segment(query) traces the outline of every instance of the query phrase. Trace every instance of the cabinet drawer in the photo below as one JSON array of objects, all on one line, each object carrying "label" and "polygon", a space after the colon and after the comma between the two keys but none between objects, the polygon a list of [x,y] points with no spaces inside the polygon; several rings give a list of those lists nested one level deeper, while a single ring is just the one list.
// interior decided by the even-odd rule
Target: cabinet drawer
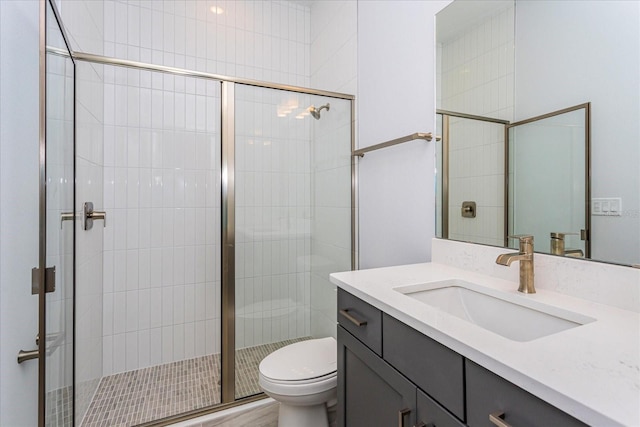
[{"label": "cabinet drawer", "polygon": [[382,316],[381,311],[358,298],[341,289],[338,289],[338,323],[377,354],[381,357],[382,351]]},{"label": "cabinet drawer", "polygon": [[464,362],[462,356],[388,315],[383,314],[383,358],[429,395],[441,405],[460,419],[464,421]]},{"label": "cabinet drawer", "polygon": [[417,426],[421,426],[421,423],[425,426],[450,427],[464,427],[464,424],[448,412],[428,396],[419,389],[417,392]]},{"label": "cabinet drawer", "polygon": [[472,427],[477,426],[496,427],[489,419],[490,414],[503,414],[504,421],[510,425],[519,427],[534,426],[585,426],[585,424],[500,377],[466,359],[467,424]]}]

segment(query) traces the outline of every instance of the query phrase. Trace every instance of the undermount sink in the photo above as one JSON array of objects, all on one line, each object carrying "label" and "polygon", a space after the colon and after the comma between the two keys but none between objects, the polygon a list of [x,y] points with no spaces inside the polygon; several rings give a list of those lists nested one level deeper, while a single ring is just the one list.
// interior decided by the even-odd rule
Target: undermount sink
[{"label": "undermount sink", "polygon": [[508,294],[476,284],[456,279],[399,287],[394,290],[442,311],[471,323],[509,339],[522,342],[529,341],[583,325],[595,321],[593,318],[535,301],[524,296]]}]

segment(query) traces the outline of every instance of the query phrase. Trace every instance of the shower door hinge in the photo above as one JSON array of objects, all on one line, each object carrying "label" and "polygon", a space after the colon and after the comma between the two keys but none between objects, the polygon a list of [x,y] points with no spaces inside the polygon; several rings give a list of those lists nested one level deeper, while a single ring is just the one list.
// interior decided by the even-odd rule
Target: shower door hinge
[{"label": "shower door hinge", "polygon": [[[55,292],[55,278],[56,266],[45,268],[45,293],[51,293]],[[40,287],[39,278],[39,268],[34,267],[32,270],[32,295],[39,294]]]}]

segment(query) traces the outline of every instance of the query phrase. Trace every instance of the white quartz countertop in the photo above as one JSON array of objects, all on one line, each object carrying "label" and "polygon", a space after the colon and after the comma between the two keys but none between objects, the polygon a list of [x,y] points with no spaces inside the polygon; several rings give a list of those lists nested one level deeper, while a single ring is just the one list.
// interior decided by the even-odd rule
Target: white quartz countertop
[{"label": "white quartz countertop", "polygon": [[[517,292],[517,283],[437,263],[420,264],[336,273],[331,275],[331,281],[336,285],[511,382],[586,423],[595,426],[640,426],[640,314],[606,305],[538,288],[537,294],[525,295]],[[444,280],[459,279],[504,292],[510,298],[525,298],[594,318],[594,322],[526,342],[513,341],[425,304],[394,290],[396,287]]]}]

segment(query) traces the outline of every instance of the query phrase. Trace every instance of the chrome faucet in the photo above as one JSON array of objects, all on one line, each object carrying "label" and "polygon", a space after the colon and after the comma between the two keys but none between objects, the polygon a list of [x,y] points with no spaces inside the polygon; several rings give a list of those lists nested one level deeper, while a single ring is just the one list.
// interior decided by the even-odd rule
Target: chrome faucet
[{"label": "chrome faucet", "polygon": [[554,232],[550,232],[550,248],[551,254],[565,256],[583,257],[585,255],[581,249],[569,249],[565,248],[565,236],[570,235],[578,235],[578,233]]},{"label": "chrome faucet", "polygon": [[534,238],[530,235],[509,236],[509,238],[519,239],[519,253],[500,254],[497,258],[495,263],[506,266],[510,266],[513,261],[520,261],[519,284],[518,291],[525,293],[535,293],[534,280],[534,265],[533,252],[534,246],[533,242]]}]

